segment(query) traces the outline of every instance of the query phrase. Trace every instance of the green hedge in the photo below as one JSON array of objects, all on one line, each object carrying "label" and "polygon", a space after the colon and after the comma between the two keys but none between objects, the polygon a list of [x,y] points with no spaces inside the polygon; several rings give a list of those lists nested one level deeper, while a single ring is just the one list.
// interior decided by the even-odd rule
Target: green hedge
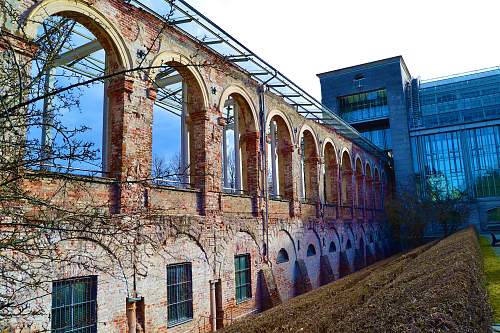
[{"label": "green hedge", "polygon": [[488,332],[492,319],[483,277],[481,252],[475,232],[472,228],[457,233],[441,241],[428,244],[409,252],[384,260],[335,282],[293,299],[261,314],[244,318],[225,329],[224,333],[277,332],[415,332]]}]

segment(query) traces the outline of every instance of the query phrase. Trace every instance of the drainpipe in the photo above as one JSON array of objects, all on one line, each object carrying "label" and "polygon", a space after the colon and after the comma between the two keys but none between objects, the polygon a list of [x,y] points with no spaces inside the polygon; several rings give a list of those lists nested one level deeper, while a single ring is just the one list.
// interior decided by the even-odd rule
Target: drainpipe
[{"label": "drainpipe", "polygon": [[269,259],[268,255],[269,249],[269,230],[268,226],[269,212],[269,195],[266,170],[267,166],[266,141],[266,116],[265,93],[267,88],[267,84],[277,76],[276,71],[273,76],[259,86],[257,91],[259,96],[259,109],[260,131],[260,156],[259,160],[263,186],[262,195],[265,201],[265,211],[263,215],[263,226],[265,246],[264,259],[267,263]]},{"label": "drainpipe", "polygon": [[217,316],[216,305],[216,294],[215,281],[210,281],[210,311],[211,331],[215,332],[217,328],[216,325],[217,321],[216,314]]}]

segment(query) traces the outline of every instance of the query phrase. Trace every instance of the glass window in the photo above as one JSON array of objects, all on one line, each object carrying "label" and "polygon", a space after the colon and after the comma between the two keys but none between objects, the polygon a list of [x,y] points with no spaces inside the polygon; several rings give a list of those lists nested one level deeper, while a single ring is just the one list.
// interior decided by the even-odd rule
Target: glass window
[{"label": "glass window", "polygon": [[89,277],[81,277],[57,281],[52,282],[52,298],[51,331],[55,333],[65,333],[70,332],[93,333],[97,332],[97,308],[96,304],[97,294],[97,276],[91,276]]},{"label": "glass window", "polygon": [[313,256],[315,256],[316,255],[316,251],[314,245],[310,244],[307,249],[307,255],[308,257]]},{"label": "glass window", "polygon": [[168,326],[172,326],[191,320],[193,317],[192,282],[192,267],[191,263],[184,263],[180,264],[175,264],[167,266],[167,291],[168,313]]},{"label": "glass window", "polygon": [[250,258],[249,254],[235,256],[235,282],[236,298],[237,304],[251,298],[252,297],[251,288],[251,279]]},{"label": "glass window", "polygon": [[389,116],[389,110],[387,104],[387,93],[385,88],[377,90],[351,95],[339,97],[339,110],[342,117],[346,120],[352,122],[385,117]]},{"label": "glass window", "polygon": [[334,242],[332,241],[329,246],[329,252],[332,253],[336,252],[336,247]]},{"label": "glass window", "polygon": [[277,264],[278,264],[290,261],[289,260],[289,257],[287,251],[283,248],[281,249],[280,249],[277,256],[277,261],[276,259]]}]

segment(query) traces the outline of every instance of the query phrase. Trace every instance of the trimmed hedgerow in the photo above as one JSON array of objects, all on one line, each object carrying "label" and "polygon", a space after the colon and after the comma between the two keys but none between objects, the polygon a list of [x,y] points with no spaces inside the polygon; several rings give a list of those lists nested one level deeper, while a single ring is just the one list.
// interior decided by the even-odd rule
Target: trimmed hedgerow
[{"label": "trimmed hedgerow", "polygon": [[284,332],[433,332],[488,332],[491,321],[491,310],[487,297],[482,269],[482,260],[476,232],[472,228],[457,233],[441,241],[425,245],[410,252],[393,257],[377,263],[342,279],[291,300],[261,314],[244,318],[225,329],[223,333]]}]

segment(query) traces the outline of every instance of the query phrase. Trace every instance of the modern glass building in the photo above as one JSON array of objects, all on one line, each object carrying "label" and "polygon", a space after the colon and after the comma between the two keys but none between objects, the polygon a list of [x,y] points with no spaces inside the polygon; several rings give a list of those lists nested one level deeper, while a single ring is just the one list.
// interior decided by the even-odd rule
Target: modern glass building
[{"label": "modern glass building", "polygon": [[422,193],[430,179],[447,193],[462,192],[466,193],[471,202],[472,213],[469,220],[485,229],[500,222],[500,68],[493,68],[423,81],[410,75],[402,57],[395,57],[320,74],[323,103],[333,109],[366,137],[392,153],[397,181],[400,190],[409,187]]}]

